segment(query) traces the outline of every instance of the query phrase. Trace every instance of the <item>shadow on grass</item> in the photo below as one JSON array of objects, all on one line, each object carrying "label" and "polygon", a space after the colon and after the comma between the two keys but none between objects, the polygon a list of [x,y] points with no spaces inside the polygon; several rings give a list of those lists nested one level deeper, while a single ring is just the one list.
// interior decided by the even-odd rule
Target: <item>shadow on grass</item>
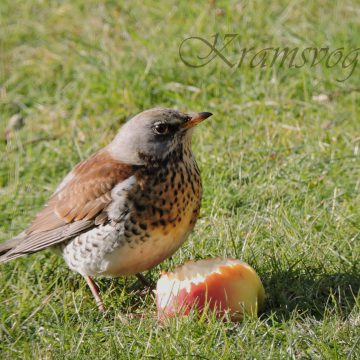
[{"label": "shadow on grass", "polygon": [[324,274],[324,270],[311,268],[306,270],[295,270],[273,273],[264,284],[267,294],[266,306],[262,314],[266,316],[271,314],[275,315],[275,319],[279,321],[283,321],[288,319],[293,316],[295,312],[312,316],[319,320],[323,318],[327,311],[336,311],[339,316],[346,318],[350,313],[354,306],[360,290],[360,276],[359,272],[344,273]]},{"label": "shadow on grass", "polygon": [[[139,311],[143,308],[145,304],[149,304],[154,302],[152,298],[154,297],[153,291],[156,285],[156,282],[149,273],[145,273],[145,276],[148,281],[150,286],[146,285],[134,276],[114,278],[110,279],[106,278],[97,279],[97,283],[104,293],[106,291],[108,297],[115,300],[116,310],[125,313],[131,313]],[[121,301],[117,302],[116,299],[122,292]]]}]

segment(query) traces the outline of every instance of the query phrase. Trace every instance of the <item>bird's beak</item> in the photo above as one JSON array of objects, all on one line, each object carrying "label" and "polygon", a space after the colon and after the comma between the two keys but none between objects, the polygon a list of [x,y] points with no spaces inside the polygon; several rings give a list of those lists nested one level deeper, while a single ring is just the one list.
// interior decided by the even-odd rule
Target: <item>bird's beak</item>
[{"label": "bird's beak", "polygon": [[208,112],[202,112],[198,113],[189,120],[182,125],[181,127],[184,129],[189,129],[193,127],[204,120],[213,115],[212,113]]}]

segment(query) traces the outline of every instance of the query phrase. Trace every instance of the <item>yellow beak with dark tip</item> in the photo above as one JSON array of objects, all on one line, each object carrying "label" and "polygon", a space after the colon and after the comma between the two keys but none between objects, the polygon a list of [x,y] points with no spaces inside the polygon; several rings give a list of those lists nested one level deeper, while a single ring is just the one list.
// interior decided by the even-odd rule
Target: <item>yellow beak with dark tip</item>
[{"label": "yellow beak with dark tip", "polygon": [[213,115],[212,113],[208,112],[201,112],[197,114],[188,121],[183,124],[182,127],[184,129],[189,129],[195,126],[199,123],[211,116]]}]

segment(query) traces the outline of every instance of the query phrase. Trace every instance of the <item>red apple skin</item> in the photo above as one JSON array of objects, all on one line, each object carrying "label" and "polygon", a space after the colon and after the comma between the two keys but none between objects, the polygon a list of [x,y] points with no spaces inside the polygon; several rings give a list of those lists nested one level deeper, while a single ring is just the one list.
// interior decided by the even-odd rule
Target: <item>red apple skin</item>
[{"label": "red apple skin", "polygon": [[263,304],[265,296],[265,292],[260,279],[254,270],[248,265],[244,263],[240,263],[232,266],[227,265],[219,267],[220,273],[213,273],[207,276],[204,281],[198,284],[191,283],[190,292],[184,288],[170,298],[165,307],[161,308],[159,299],[157,299],[159,318],[172,317],[179,315],[187,315],[193,308],[201,313],[207,307],[212,310],[215,310],[218,317],[222,317],[225,312],[229,312],[232,320],[235,321],[241,320],[245,314],[256,314]]}]

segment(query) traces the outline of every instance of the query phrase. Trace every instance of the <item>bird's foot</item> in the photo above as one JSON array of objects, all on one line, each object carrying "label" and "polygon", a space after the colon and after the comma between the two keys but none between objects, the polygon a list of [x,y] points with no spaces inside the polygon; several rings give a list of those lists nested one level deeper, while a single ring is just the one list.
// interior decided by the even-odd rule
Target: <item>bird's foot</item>
[{"label": "bird's foot", "polygon": [[106,308],[104,304],[97,285],[96,284],[93,279],[89,276],[84,276],[85,279],[93,295],[97,306],[100,312],[103,313],[106,311]]},{"label": "bird's foot", "polygon": [[149,280],[143,275],[141,273],[137,273],[136,276],[142,284],[144,287],[148,288],[152,288],[154,287],[154,283]]}]

